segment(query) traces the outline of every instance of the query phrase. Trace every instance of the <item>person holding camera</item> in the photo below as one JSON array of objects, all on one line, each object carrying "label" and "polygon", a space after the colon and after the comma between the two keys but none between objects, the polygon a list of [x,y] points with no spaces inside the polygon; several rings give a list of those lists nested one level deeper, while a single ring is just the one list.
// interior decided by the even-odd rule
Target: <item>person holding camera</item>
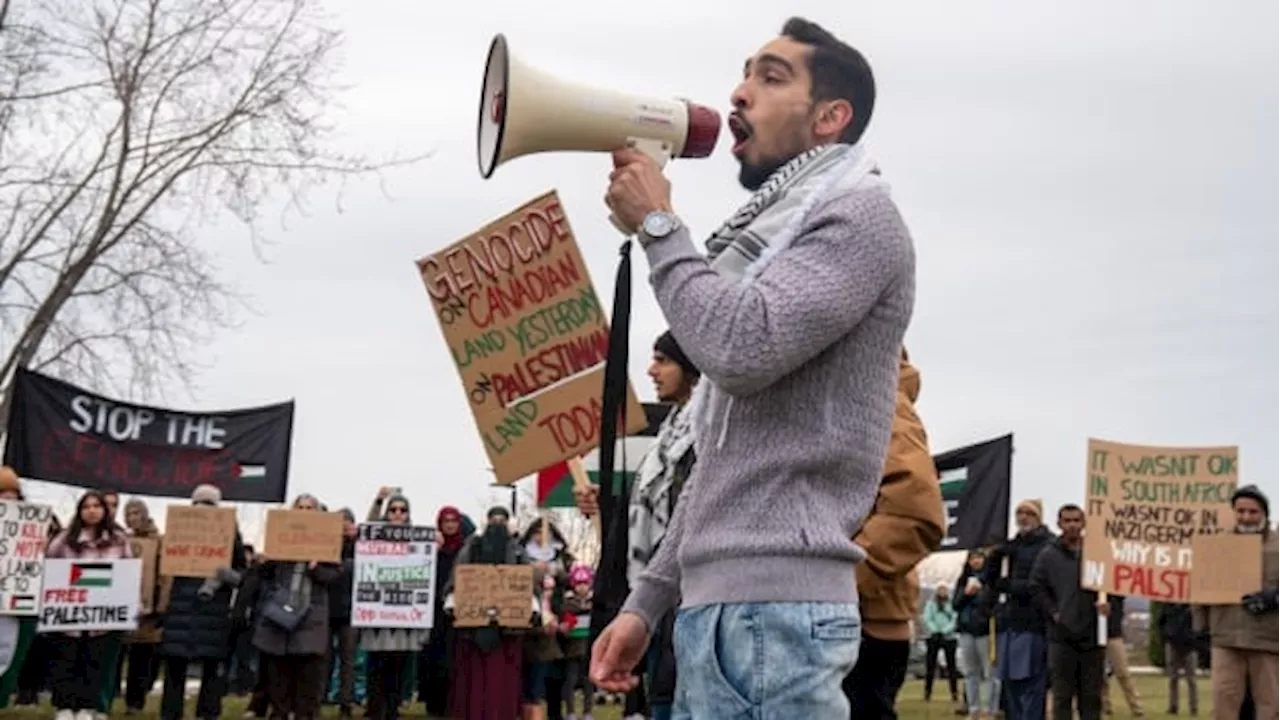
[{"label": "person holding camera", "polygon": [[[201,681],[195,715],[202,720],[220,717],[226,688],[219,667],[231,650],[229,639],[234,632],[230,610],[233,593],[246,566],[242,539],[237,529],[233,545],[230,567],[221,568],[213,578],[173,577],[167,606],[161,618],[163,632],[159,651],[164,660],[164,680],[160,717],[164,720],[181,720],[184,715],[184,697],[188,665],[192,662],[201,662]],[[203,484],[196,487],[191,496],[192,504],[198,506],[217,507],[221,501],[221,492],[216,486]]]}]

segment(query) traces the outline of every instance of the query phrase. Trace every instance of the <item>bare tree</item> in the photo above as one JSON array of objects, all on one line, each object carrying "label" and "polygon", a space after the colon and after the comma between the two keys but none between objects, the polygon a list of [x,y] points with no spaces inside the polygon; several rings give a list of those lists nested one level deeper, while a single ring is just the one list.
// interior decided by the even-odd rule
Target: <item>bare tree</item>
[{"label": "bare tree", "polygon": [[257,250],[263,213],[283,202],[298,209],[308,192],[323,183],[418,160],[410,158],[379,163],[329,150],[333,129],[324,121],[337,91],[332,82],[340,39],[315,0],[40,0],[13,4],[0,0],[0,396],[0,422],[7,416],[9,382],[16,367],[33,367],[75,380],[111,385],[119,393],[150,395],[164,379],[191,380],[196,349],[236,320],[242,297],[216,270],[210,240],[198,232],[229,216],[243,224]]}]

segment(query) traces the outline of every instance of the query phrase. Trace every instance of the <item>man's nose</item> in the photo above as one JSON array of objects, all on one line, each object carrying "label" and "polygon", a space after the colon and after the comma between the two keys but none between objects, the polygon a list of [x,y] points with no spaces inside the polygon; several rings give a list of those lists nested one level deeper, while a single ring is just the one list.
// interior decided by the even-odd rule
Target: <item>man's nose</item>
[{"label": "man's nose", "polygon": [[734,110],[745,110],[749,105],[749,100],[748,83],[744,80],[737,85],[730,96],[730,102]]}]

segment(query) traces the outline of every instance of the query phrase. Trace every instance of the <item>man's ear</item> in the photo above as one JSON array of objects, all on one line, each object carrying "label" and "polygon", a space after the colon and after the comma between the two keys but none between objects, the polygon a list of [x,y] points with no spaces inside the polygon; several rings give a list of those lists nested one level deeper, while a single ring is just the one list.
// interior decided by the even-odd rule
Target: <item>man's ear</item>
[{"label": "man's ear", "polygon": [[814,125],[814,133],[817,137],[826,138],[839,138],[854,119],[854,109],[849,101],[841,98],[822,102],[817,109]]}]

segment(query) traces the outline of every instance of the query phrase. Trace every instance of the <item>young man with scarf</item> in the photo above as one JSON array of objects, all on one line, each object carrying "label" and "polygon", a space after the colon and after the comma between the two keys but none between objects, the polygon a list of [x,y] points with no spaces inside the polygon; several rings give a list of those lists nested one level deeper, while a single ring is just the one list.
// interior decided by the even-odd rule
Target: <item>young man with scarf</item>
[{"label": "young man with scarf", "polygon": [[859,144],[874,101],[874,81],[862,55],[813,23],[792,18],[777,37],[747,61],[730,120],[742,185],[757,192],[707,243],[709,256],[702,255],[672,209],[669,184],[654,161],[636,150],[617,150],[607,203],[622,226],[635,229],[651,265],[650,280],[673,335],[704,376],[690,408],[698,459],[664,540],[633,588],[622,612],[601,635],[593,650],[592,679],[607,690],[628,689],[659,619],[678,603],[676,661],[681,678],[673,714],[696,719],[750,714],[759,718],[847,718],[851,711],[840,684],[855,664],[861,633],[853,568],[866,554],[852,539],[876,500],[893,422],[900,350],[914,302],[914,253],[908,231],[866,151]]},{"label": "young man with scarf", "polygon": [[[657,338],[648,370],[659,402],[672,404],[673,408],[661,425],[655,442],[641,460],[634,487],[629,489],[627,582],[634,586],[666,535],[681,492],[694,465],[695,455],[688,406],[700,374],[668,330]],[[643,668],[652,720],[670,720],[675,696],[676,664],[673,643],[674,611],[668,611],[654,629]],[[589,517],[598,512],[597,489],[592,487],[579,492],[576,497],[579,510]]]}]

